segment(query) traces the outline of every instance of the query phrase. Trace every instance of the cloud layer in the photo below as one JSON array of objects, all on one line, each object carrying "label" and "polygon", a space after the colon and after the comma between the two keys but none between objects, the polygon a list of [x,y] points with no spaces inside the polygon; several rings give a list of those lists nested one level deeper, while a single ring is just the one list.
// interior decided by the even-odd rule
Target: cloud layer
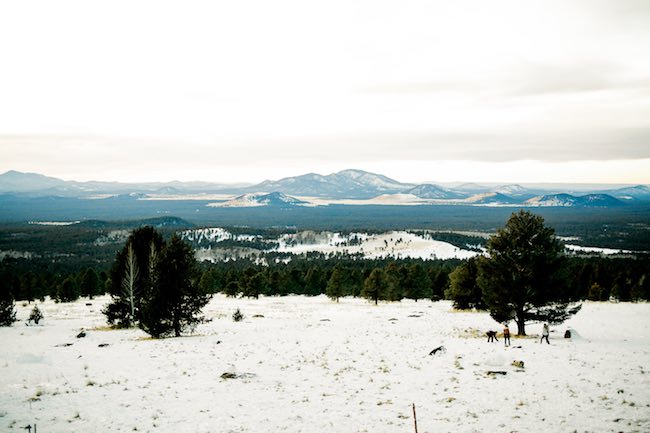
[{"label": "cloud layer", "polygon": [[332,1],[318,5],[300,1],[250,2],[114,2],[100,6],[83,1],[3,3],[0,7],[0,55],[7,66],[0,69],[0,171],[16,168],[56,174],[92,173],[126,177],[146,170],[170,176],[185,176],[190,167],[174,172],[174,166],[192,167],[209,177],[209,166],[236,167],[255,175],[264,166],[306,171],[407,161],[471,161],[500,162],[531,160],[551,163],[650,159],[650,26],[650,3],[641,1],[486,1]]}]

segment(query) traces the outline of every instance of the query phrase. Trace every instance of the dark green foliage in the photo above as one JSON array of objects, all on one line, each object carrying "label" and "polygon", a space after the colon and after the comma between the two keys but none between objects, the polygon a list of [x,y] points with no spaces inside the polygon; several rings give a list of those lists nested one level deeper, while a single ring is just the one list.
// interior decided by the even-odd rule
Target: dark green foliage
[{"label": "dark green foliage", "polygon": [[86,296],[90,299],[97,295],[101,294],[100,287],[100,283],[99,278],[96,272],[93,268],[88,268],[83,274],[81,286],[81,292],[83,296]]},{"label": "dark green foliage", "polygon": [[405,286],[408,280],[408,273],[405,266],[399,266],[396,262],[391,262],[385,267],[385,272],[387,287],[387,299],[391,301],[399,301],[404,297],[405,291]]},{"label": "dark green foliage", "polygon": [[[110,271],[109,278],[110,285],[108,291],[113,301],[106,306],[103,312],[106,316],[109,324],[121,327],[128,327],[137,323],[140,319],[140,309],[143,293],[152,286],[153,282],[150,274],[155,266],[151,258],[159,255],[164,246],[163,236],[152,227],[146,226],[132,232],[122,250],[117,253],[114,263]],[[136,259],[132,267],[129,259],[131,250]],[[129,281],[129,275],[133,275],[133,281]],[[127,271],[135,271],[131,273]]]},{"label": "dark green foliage", "polygon": [[437,301],[445,298],[445,292],[449,286],[450,270],[449,271],[446,266],[437,270],[433,269],[428,270],[432,284],[431,287],[431,301]]},{"label": "dark green foliage", "polygon": [[28,323],[34,322],[37,326],[41,320],[43,320],[44,316],[36,304],[31,311],[28,319]]},{"label": "dark green foliage", "polygon": [[239,308],[232,314],[233,321],[238,322],[242,321],[245,317],[241,312]]},{"label": "dark green foliage", "polygon": [[305,284],[304,289],[305,294],[311,296],[315,296],[325,292],[328,282],[327,273],[322,269],[315,266],[311,266],[305,275],[304,280]]},{"label": "dark green foliage", "polygon": [[449,275],[449,287],[445,293],[447,298],[453,301],[454,308],[459,309],[484,309],[485,305],[481,288],[477,285],[478,270],[476,258],[472,258],[461,264],[453,271]]},{"label": "dark green foliage", "polygon": [[326,293],[329,298],[338,302],[340,297],[344,296],[344,289],[345,279],[343,272],[341,268],[337,266],[332,272],[327,284],[326,289]]},{"label": "dark green foliage", "polygon": [[10,326],[16,320],[15,305],[14,299],[11,290],[11,282],[0,277],[0,326]]},{"label": "dark green foliage", "polygon": [[412,265],[408,268],[406,288],[404,292],[404,297],[415,300],[421,299],[429,297],[431,284],[431,281],[425,269],[419,264],[417,263]]},{"label": "dark green foliage", "polygon": [[515,214],[507,221],[506,226],[491,237],[487,244],[488,255],[478,260],[478,283],[482,290],[483,298],[492,317],[499,322],[513,320],[517,323],[518,335],[525,335],[525,322],[530,321],[544,321],[558,324],[579,310],[569,306],[568,281],[564,266],[563,245],[556,239],[553,229],[545,226],[543,218],[523,210]]},{"label": "dark green foliage", "polygon": [[246,284],[243,291],[243,295],[252,298],[258,299],[261,294],[265,294],[267,290],[268,282],[265,272],[260,271],[253,274],[253,275],[246,279],[245,284]]},{"label": "dark green foliage", "polygon": [[226,286],[224,290],[224,293],[229,297],[237,297],[241,291],[241,289],[238,281],[230,281]]},{"label": "dark green foliage", "polygon": [[210,299],[211,295],[202,291],[199,286],[197,264],[192,248],[178,237],[174,235],[161,252],[155,271],[157,275],[155,283],[145,289],[141,301],[141,317],[139,323],[141,328],[155,338],[172,335],[179,337],[184,330],[192,329],[204,319],[200,315],[202,309]]},{"label": "dark green foliage", "polygon": [[377,305],[379,299],[386,299],[388,294],[388,284],[385,273],[381,268],[374,268],[369,275],[364,281],[363,288],[361,294],[364,298],[373,301]]},{"label": "dark green foliage", "polygon": [[20,277],[20,297],[22,300],[26,300],[30,302],[34,300],[36,296],[40,297],[43,296],[39,286],[38,276],[32,271],[30,271]]},{"label": "dark green foliage", "polygon": [[81,293],[75,279],[71,277],[64,279],[58,287],[57,293],[56,300],[62,302],[72,302],[79,299]]},{"label": "dark green foliage", "polygon": [[217,290],[217,279],[215,271],[212,269],[208,269],[202,273],[200,281],[199,286],[203,292],[208,293],[215,293]]}]

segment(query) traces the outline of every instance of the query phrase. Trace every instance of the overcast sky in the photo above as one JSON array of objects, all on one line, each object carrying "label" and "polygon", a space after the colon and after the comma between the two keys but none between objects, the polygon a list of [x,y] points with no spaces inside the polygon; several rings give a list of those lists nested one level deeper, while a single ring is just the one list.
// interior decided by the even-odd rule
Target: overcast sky
[{"label": "overcast sky", "polygon": [[198,1],[20,1],[0,3],[0,172],[12,169],[80,180],[205,180],[221,182],[257,181],[312,172],[326,174],[346,168],[359,168],[382,173],[403,181],[433,181],[650,183],[650,1],[483,1],[276,0]]}]

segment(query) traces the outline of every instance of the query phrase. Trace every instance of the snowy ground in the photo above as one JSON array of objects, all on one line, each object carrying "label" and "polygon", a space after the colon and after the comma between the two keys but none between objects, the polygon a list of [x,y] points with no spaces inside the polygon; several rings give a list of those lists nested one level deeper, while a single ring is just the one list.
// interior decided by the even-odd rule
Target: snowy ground
[{"label": "snowy ground", "polygon": [[[280,247],[275,251],[302,254],[314,251],[327,254],[333,253],[361,254],[368,259],[375,259],[391,257],[396,258],[446,259],[455,258],[466,259],[477,255],[478,252],[461,249],[449,243],[425,238],[420,235],[404,231],[390,231],[384,233],[376,234],[354,233],[344,237],[337,233],[323,232],[324,238],[312,243],[298,243],[294,245],[287,245],[286,239],[292,239],[293,235],[285,235],[279,239]],[[340,244],[355,236],[361,239],[359,245],[345,245]]]},{"label": "snowy ground", "polygon": [[[372,305],[360,299],[342,299],[338,305],[324,297],[265,298],[260,300],[230,299],[218,296],[204,310],[212,322],[200,326],[193,336],[152,341],[140,330],[106,330],[100,310],[105,298],[66,304],[42,303],[45,320],[42,325],[28,327],[19,322],[0,331],[0,432],[24,432],[24,425],[37,423],[39,433],[72,432],[413,432],[412,402],[416,405],[419,432],[650,432],[650,304],[586,303],[580,313],[564,325],[553,329],[550,345],[540,345],[536,338],[513,338],[512,347],[505,348],[502,341],[488,344],[482,334],[489,329],[501,329],[484,313],[453,313],[448,302],[407,302]],[[247,316],[243,322],[235,323],[230,317],[237,307]],[[580,336],[569,341],[561,337],[569,326]],[[25,321],[30,307],[18,306],[18,319]],[[447,352],[431,357],[427,353],[442,344]],[[510,364],[515,360],[524,360],[525,369],[518,369]],[[505,371],[507,375],[487,376],[489,370]],[[88,332],[86,338],[74,338],[82,327]],[[236,373],[237,379],[222,379],[224,372]],[[530,325],[529,334],[539,332],[540,325]]]}]

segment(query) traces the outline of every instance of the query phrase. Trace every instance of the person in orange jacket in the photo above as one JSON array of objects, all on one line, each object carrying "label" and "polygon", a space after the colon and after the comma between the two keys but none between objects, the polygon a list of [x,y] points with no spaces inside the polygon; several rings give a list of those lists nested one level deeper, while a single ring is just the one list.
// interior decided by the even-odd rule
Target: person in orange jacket
[{"label": "person in orange jacket", "polygon": [[504,343],[506,347],[509,346],[510,346],[510,331],[507,323],[506,323],[503,331]]}]

